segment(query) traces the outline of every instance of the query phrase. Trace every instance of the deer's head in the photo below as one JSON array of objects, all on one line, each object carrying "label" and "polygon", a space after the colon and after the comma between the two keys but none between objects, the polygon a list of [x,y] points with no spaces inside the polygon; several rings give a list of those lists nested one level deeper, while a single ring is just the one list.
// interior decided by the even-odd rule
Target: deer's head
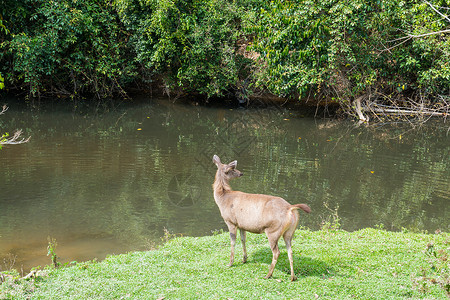
[{"label": "deer's head", "polygon": [[218,168],[217,175],[223,178],[228,181],[229,180],[238,177],[242,177],[243,173],[236,169],[237,163],[237,161],[235,160],[227,164],[222,164],[219,157],[216,155],[214,155],[213,160],[217,167]]}]

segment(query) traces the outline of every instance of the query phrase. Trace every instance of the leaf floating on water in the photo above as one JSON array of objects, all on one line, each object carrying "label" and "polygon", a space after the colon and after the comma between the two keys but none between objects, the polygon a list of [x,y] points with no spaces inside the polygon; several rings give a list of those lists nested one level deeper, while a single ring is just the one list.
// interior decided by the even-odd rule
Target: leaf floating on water
[{"label": "leaf floating on water", "polygon": [[372,171],[370,171],[371,174],[375,174],[374,173],[373,169]]},{"label": "leaf floating on water", "polygon": [[285,121],[291,120],[287,118],[283,119]]},{"label": "leaf floating on water", "polygon": [[136,129],[139,131],[140,131],[143,129],[141,128]]}]

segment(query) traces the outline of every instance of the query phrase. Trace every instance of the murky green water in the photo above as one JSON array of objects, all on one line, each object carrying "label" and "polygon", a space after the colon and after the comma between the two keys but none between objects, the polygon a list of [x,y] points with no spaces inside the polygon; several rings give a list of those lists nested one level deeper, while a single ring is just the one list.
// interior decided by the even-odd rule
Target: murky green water
[{"label": "murky green water", "polygon": [[311,215],[302,214],[301,225],[317,229],[337,211],[343,229],[352,230],[382,224],[388,230],[450,230],[449,214],[450,194],[450,138],[447,124],[428,125],[412,132],[409,127],[357,127],[353,122],[321,120],[303,117],[300,111],[281,109],[232,109],[173,104],[166,99],[139,104],[123,104],[107,110],[90,108],[82,109],[48,107],[33,111],[11,107],[6,114],[0,117],[1,132],[22,128],[31,138],[30,143],[5,147],[0,153],[0,259],[0,265],[3,270],[12,257],[16,257],[15,268],[50,264],[46,249],[48,237],[56,238],[58,245],[55,251],[63,262],[103,258],[108,254],[147,249],[159,243],[165,227],[170,232],[197,236],[210,234],[214,230],[226,228],[215,205],[211,188],[216,168],[211,158],[216,153],[224,161],[238,160],[238,167],[245,175],[231,183],[234,189],[248,192],[272,194],[283,197],[291,203],[308,203],[312,209]]}]

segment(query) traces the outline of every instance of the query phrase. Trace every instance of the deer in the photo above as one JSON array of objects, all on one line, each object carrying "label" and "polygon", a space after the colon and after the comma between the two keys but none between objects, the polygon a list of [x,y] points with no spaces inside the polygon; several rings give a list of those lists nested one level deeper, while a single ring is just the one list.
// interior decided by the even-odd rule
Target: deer
[{"label": "deer", "polygon": [[302,209],[305,213],[310,213],[312,209],[306,204],[296,204],[292,205],[282,198],[263,194],[252,194],[239,191],[233,191],[229,184],[229,180],[243,176],[242,172],[236,169],[237,165],[237,161],[235,160],[227,164],[222,164],[220,159],[217,155],[213,155],[213,161],[217,167],[213,188],[215,201],[228,228],[231,242],[231,252],[228,267],[233,266],[234,260],[237,228],[239,229],[243,252],[243,263],[247,262],[246,235],[246,231],[258,234],[265,233],[267,237],[273,254],[271,263],[268,274],[264,278],[266,279],[271,278],[280,253],[278,246],[278,242],[281,236],[283,236],[288,254],[291,276],[291,282],[297,279],[294,273],[293,263],[292,240],[295,231],[299,221],[299,216],[298,209]]}]

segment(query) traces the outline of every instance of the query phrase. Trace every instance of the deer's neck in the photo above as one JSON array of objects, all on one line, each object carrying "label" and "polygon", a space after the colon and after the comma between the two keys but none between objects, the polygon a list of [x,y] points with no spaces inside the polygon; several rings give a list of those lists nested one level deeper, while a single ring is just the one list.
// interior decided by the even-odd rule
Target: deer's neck
[{"label": "deer's neck", "polygon": [[215,180],[213,186],[214,194],[218,196],[221,196],[230,191],[233,191],[228,183],[228,182],[224,177],[220,176],[216,173]]}]

